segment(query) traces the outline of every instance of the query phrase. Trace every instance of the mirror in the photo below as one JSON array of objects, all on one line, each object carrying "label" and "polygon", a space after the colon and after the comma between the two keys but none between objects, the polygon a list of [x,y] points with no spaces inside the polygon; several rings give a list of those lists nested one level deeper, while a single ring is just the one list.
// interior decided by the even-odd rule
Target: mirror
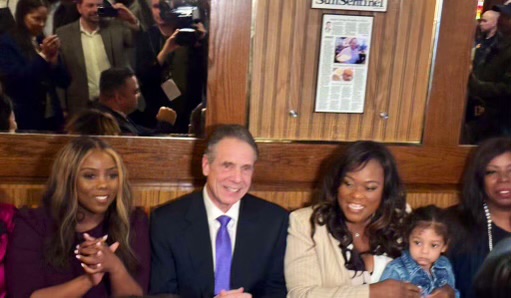
[{"label": "mirror", "polygon": [[474,46],[472,53],[471,71],[468,81],[465,115],[461,140],[461,144],[477,144],[486,139],[493,136],[511,136],[511,111],[509,100],[511,93],[511,74],[509,70],[511,66],[511,4],[503,5],[511,1],[503,0],[479,0],[477,4],[476,30]]},{"label": "mirror", "polygon": [[[208,60],[208,33],[210,21],[210,0],[117,0],[118,4],[109,0],[82,0],[77,5],[71,0],[51,1],[50,7],[41,9],[30,7],[31,0],[1,0],[1,32],[5,31],[0,40],[0,79],[4,92],[12,100],[18,124],[18,132],[43,133],[63,133],[64,124],[89,108],[99,109],[104,114],[110,114],[119,125],[123,135],[166,136],[200,136],[204,133]],[[127,82],[113,91],[99,96],[99,74],[108,68],[130,66],[136,76],[130,93],[128,78],[120,82]],[[15,24],[5,22],[4,13],[10,12],[9,7],[17,7],[27,11],[24,15],[33,15],[39,20],[37,24],[24,23],[23,30],[16,30]],[[92,11],[85,10],[84,2],[92,2],[95,7]],[[126,133],[124,125],[137,128]],[[136,96],[137,82],[142,96]],[[45,19],[47,25],[44,29],[39,26]],[[51,37],[55,32],[60,40]],[[171,42],[167,42],[169,36],[174,36]],[[161,109],[162,105],[174,110]],[[92,51],[92,47],[105,50]],[[107,106],[106,101],[116,104]]]},{"label": "mirror", "polygon": [[[428,101],[434,69],[440,18],[444,1],[436,0],[388,0],[387,12],[378,12],[318,9],[312,9],[310,1],[280,0],[282,1],[254,0],[254,19],[249,117],[249,127],[255,138],[268,140],[313,141],[353,141],[362,139],[394,143],[418,144],[422,142],[427,111]],[[358,52],[363,53],[364,63],[345,64],[335,58],[348,48],[347,53]],[[346,69],[351,74],[349,80],[339,78]],[[358,40],[351,51],[349,40]]]}]

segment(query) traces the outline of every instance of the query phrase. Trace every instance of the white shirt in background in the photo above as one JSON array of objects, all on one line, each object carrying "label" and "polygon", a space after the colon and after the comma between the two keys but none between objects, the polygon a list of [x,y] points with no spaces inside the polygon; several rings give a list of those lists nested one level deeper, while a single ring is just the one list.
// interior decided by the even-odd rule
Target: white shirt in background
[{"label": "white shirt in background", "polygon": [[61,4],[61,3],[62,2],[58,1],[49,5],[47,19],[43,31],[45,36],[49,36],[54,34],[54,15],[56,11]]},{"label": "white shirt in background", "polygon": [[16,11],[16,7],[19,0],[0,0],[0,8],[2,8],[9,7],[9,8],[11,12],[13,17],[14,17]]},{"label": "white shirt in background", "polygon": [[99,81],[101,72],[110,68],[111,67],[102,38],[99,32],[99,28],[91,33],[86,32],[83,27],[80,18],[80,23],[81,39],[85,62],[86,68],[88,87],[90,101],[99,96]]}]

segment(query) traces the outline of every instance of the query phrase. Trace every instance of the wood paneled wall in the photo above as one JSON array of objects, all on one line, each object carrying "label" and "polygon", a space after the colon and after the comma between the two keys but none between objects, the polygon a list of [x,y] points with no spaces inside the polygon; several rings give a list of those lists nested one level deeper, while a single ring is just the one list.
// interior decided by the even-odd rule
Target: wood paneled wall
[{"label": "wood paneled wall", "polygon": [[[433,51],[437,0],[389,0],[387,13],[311,9],[309,1],[284,0],[278,1],[258,0],[256,11],[250,94],[250,109],[249,128],[257,138],[274,139],[336,141],[348,141],[362,139],[392,142],[419,143],[422,138],[431,61]],[[322,18],[325,13],[333,14],[374,16],[370,49],[364,114],[332,113],[314,113]],[[292,108],[300,115],[295,118],[288,114]],[[389,117],[380,117],[383,112]]]},{"label": "wood paneled wall", "polygon": [[[201,190],[188,183],[176,184],[154,184],[136,183],[133,188],[135,201],[135,205],[143,207],[148,213],[155,207],[180,197],[190,192]],[[12,204],[19,208],[22,207],[36,207],[41,205],[41,199],[44,192],[44,184],[20,183],[16,184],[4,183],[0,185],[0,202]],[[312,190],[263,190],[268,187],[259,187],[256,185],[251,193],[255,195],[275,203],[291,211],[304,206],[310,205],[314,195]],[[412,190],[408,191],[407,202],[414,208],[430,204],[434,204],[443,207],[447,207],[454,204],[458,201],[458,192],[442,190],[437,192],[429,190]]]},{"label": "wood paneled wall", "polygon": [[[443,206],[455,202],[464,164],[471,147],[460,146],[459,141],[470,60],[470,51],[473,41],[476,0],[444,0],[437,53],[429,95],[422,142],[414,145],[389,145],[397,160],[403,178],[409,189],[408,201],[415,206],[433,202]],[[229,123],[248,124],[249,66],[251,35],[252,0],[212,0],[209,65],[207,125],[209,130],[218,124]],[[107,137],[107,141],[122,155],[126,163],[135,189],[137,204],[145,206],[153,206],[203,185],[204,181],[200,168],[201,155],[204,147],[202,140],[189,139]],[[324,168],[327,158],[342,151],[345,144],[322,143],[266,142],[261,141],[259,145],[261,153],[256,169],[253,191],[267,199],[277,202],[292,209],[307,201]],[[72,138],[68,136],[44,135],[18,135],[0,134],[0,200],[23,204],[37,204],[52,161],[58,149]],[[308,31],[303,34],[313,35],[318,33]]]}]

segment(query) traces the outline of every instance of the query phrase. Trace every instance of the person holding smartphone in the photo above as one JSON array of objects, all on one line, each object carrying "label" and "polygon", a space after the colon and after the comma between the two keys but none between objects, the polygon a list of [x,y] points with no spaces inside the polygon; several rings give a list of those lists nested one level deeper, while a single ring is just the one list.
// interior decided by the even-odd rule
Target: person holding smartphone
[{"label": "person holding smartphone", "polygon": [[[177,9],[185,7],[186,1],[161,0],[152,0],[151,7],[155,25],[142,32],[137,40],[136,53],[137,62],[136,71],[139,80],[142,94],[146,102],[145,111],[132,114],[134,121],[147,127],[154,127],[158,124],[154,118],[162,105],[171,108],[177,112],[177,119],[174,129],[180,133],[189,133],[188,129],[192,112],[199,104],[205,105],[205,93],[207,74],[207,35],[205,27],[199,20],[194,20],[189,28],[183,29],[179,21],[166,17]],[[180,39],[190,41],[186,32],[194,32],[193,41],[181,44]]]},{"label": "person holding smartphone", "polygon": [[[77,9],[80,15],[80,19],[63,27],[58,28],[56,32],[62,43],[61,55],[68,71],[72,78],[72,82],[66,91],[66,105],[67,111],[70,116],[88,107],[91,101],[99,95],[99,78],[102,71],[114,67],[127,67],[131,66],[134,41],[134,34],[140,28],[138,19],[134,15],[126,6],[121,3],[112,4],[110,9],[99,9],[104,6],[103,0],[77,0]],[[116,16],[106,18],[105,12]]]},{"label": "person holding smartphone", "polygon": [[69,78],[61,63],[60,50],[61,42],[57,35],[44,36],[43,29],[46,22],[48,11],[48,3],[43,0],[20,0],[17,5],[16,14],[16,24],[0,37],[0,81],[3,85],[5,94],[10,97],[14,105],[14,112],[16,116],[19,130],[28,131],[59,131],[63,123],[63,113],[56,91],[56,87],[66,87],[69,83]]}]

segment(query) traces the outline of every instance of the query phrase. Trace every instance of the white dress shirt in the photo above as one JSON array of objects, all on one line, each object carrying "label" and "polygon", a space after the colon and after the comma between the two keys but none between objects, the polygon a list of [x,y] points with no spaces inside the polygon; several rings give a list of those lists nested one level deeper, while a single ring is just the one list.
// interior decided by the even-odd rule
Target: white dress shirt
[{"label": "white dress shirt", "polygon": [[108,59],[103,41],[98,29],[90,33],[85,30],[82,25],[82,21],[80,18],[80,23],[81,39],[85,62],[86,68],[88,87],[90,101],[99,96],[99,81],[101,72],[110,68],[111,65]]},{"label": "white dress shirt", "polygon": [[209,196],[207,189],[207,185],[205,185],[203,189],[203,197],[207,215],[207,219],[209,227],[210,237],[212,250],[213,262],[213,267],[216,272],[216,237],[221,225],[217,218],[223,215],[229,216],[231,219],[227,225],[227,227],[231,242],[232,252],[234,253],[237,226],[239,217],[240,200],[236,203],[225,213],[218,208],[213,202]]}]

